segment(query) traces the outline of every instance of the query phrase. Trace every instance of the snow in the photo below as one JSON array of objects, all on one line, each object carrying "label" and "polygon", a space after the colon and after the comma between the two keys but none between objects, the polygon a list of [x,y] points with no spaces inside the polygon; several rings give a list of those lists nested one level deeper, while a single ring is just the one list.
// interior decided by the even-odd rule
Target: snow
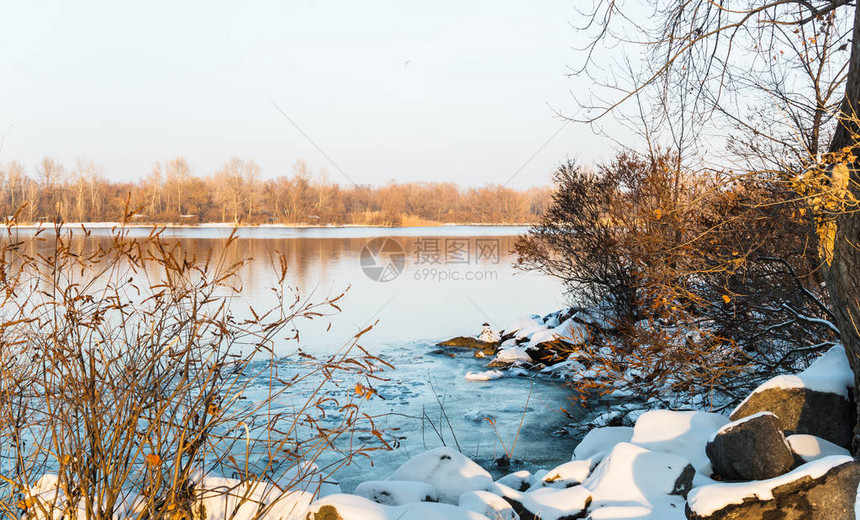
[{"label": "snow", "polygon": [[314,520],[331,517],[323,515],[328,511],[322,510],[327,506],[333,507],[343,520],[401,520],[405,519],[416,520],[488,520],[486,516],[451,505],[447,504],[420,502],[408,504],[401,506],[388,506],[376,503],[360,496],[344,494],[338,494],[321,499],[311,505],[306,520]]},{"label": "snow", "polygon": [[415,502],[428,501],[434,502],[438,500],[435,488],[431,485],[424,482],[408,481],[390,481],[364,481],[356,487],[354,494],[358,495],[383,505],[397,506]]},{"label": "snow", "polygon": [[532,334],[530,338],[528,343],[527,348],[533,348],[543,343],[551,342],[559,338],[557,336],[553,329],[547,329],[543,330],[540,330]]},{"label": "snow", "polygon": [[633,435],[630,442],[653,451],[675,455],[683,458],[690,462],[696,470],[697,476],[706,477],[711,476],[712,468],[704,448],[715,432],[728,423],[729,419],[721,415],[707,412],[685,411],[653,410],[641,415],[635,425]]},{"label": "snow", "polygon": [[570,517],[578,514],[585,510],[591,500],[591,493],[581,485],[563,489],[549,488],[542,488],[524,493],[520,502],[524,508],[542,520],[556,520],[563,517]]},{"label": "snow", "polygon": [[518,340],[527,340],[531,338],[535,333],[542,331],[548,330],[548,327],[542,324],[535,323],[528,327],[521,329],[516,333],[515,338]]},{"label": "snow", "polygon": [[540,483],[545,486],[561,488],[570,487],[581,483],[587,478],[598,461],[590,458],[586,460],[577,460],[565,463],[549,470]]},{"label": "snow", "polygon": [[833,393],[849,399],[849,391],[854,385],[854,377],[850,367],[843,347],[838,345],[833,347],[809,366],[806,370],[794,375],[782,375],[772,378],[755,389],[735,410],[742,408],[753,395],[768,389],[782,389],[803,388],[824,393]]},{"label": "snow", "polygon": [[522,500],[523,492],[518,491],[506,485],[499,482],[495,482],[489,487],[489,492],[503,498],[508,498],[519,502]]},{"label": "snow", "polygon": [[453,504],[457,503],[460,495],[468,491],[489,490],[493,482],[492,478],[489,473],[474,462],[460,453],[448,447],[440,447],[420,454],[411,458],[402,465],[390,476],[388,480],[404,480],[425,482],[436,488],[439,501]]},{"label": "snow", "polygon": [[[206,476],[195,484],[195,508],[200,512],[205,512],[205,516],[200,520],[221,520],[233,518],[265,518],[289,520],[302,520],[308,507],[315,498],[314,493],[300,489],[283,491],[273,484],[259,481],[244,481],[220,477]],[[300,483],[298,487],[307,487]]]},{"label": "snow", "polygon": [[488,370],[490,371],[476,372],[471,371],[466,373],[465,379],[469,381],[488,381],[502,378],[504,374],[500,371],[496,370]]},{"label": "snow", "polygon": [[583,343],[587,340],[589,333],[588,326],[575,321],[571,317],[553,328],[547,328],[531,333],[529,342],[527,348],[532,348],[537,346],[542,343],[560,340],[570,344],[577,345]]},{"label": "snow", "polygon": [[497,331],[493,331],[489,326],[485,326],[477,339],[482,342],[490,343],[494,343],[500,341],[501,337],[500,333]]},{"label": "snow", "polygon": [[570,355],[566,361],[565,361],[548,366],[541,370],[541,373],[552,377],[571,378],[575,375],[583,372],[587,369],[580,362],[573,358],[573,354]]},{"label": "snow", "polygon": [[519,517],[510,504],[499,496],[486,491],[473,491],[462,494],[458,504],[460,508],[481,514],[492,520],[519,520]]},{"label": "snow", "polygon": [[839,455],[846,456],[851,454],[848,450],[831,442],[812,435],[802,434],[795,434],[787,437],[787,441],[793,453],[799,457],[805,462],[810,462],[822,458],[835,455]]},{"label": "snow", "polygon": [[591,308],[581,310],[575,314],[576,318],[585,323],[593,324],[605,330],[613,329],[614,325],[609,312],[604,312],[598,309]]},{"label": "snow", "polygon": [[524,349],[520,347],[507,347],[509,348],[502,349],[498,352],[494,360],[498,362],[509,363],[522,362],[533,363],[532,359]]},{"label": "snow", "polygon": [[[192,477],[195,481],[195,500],[192,506],[196,518],[200,520],[216,520],[257,518],[261,520],[303,520],[309,506],[315,497],[313,493],[307,490],[312,484],[319,488],[319,480],[312,478],[295,482],[293,489],[285,490],[271,482],[249,481],[210,476],[202,477],[199,473]],[[31,514],[24,517],[34,519],[51,518],[57,520],[61,518],[67,508],[65,495],[58,487],[58,477],[53,474],[46,474],[31,487],[27,497],[36,505]],[[116,518],[137,515],[142,500],[129,497],[128,501],[121,498],[115,514]],[[86,517],[85,504],[82,499],[78,505],[78,517]]]},{"label": "snow", "polygon": [[822,458],[805,464],[783,475],[770,479],[757,481],[730,483],[717,483],[695,488],[689,493],[687,501],[691,510],[701,516],[707,516],[729,505],[743,503],[745,499],[751,499],[756,498],[764,501],[773,499],[773,489],[805,477],[815,479],[820,477],[835,467],[853,460],[850,456],[843,456],[837,455]]},{"label": "snow", "polygon": [[[503,329],[505,334],[518,333],[522,330],[531,329],[537,327],[544,327],[542,320],[539,316],[535,315],[530,316],[519,317],[514,323]],[[518,338],[521,335],[517,334]]]},{"label": "snow", "polygon": [[630,427],[605,427],[594,429],[588,432],[580,443],[575,447],[572,460],[582,460],[590,458],[602,452],[606,452],[620,442],[629,442],[633,436],[634,428]]},{"label": "snow", "polygon": [[655,518],[670,518],[673,514],[677,517],[676,509],[681,508],[679,518],[683,518],[683,497],[671,495],[678,479],[688,465],[688,461],[681,457],[669,454],[652,451],[630,443],[622,442],[615,446],[609,454],[583,483],[582,487],[589,490],[592,494],[591,511],[604,507],[625,506],[637,506],[637,511],[645,513],[643,507],[653,512]]},{"label": "snow", "polygon": [[560,325],[554,328],[554,332],[558,338],[567,343],[574,344],[580,344],[586,342],[589,336],[589,330],[588,326],[578,322],[571,318],[569,318]]},{"label": "snow", "polygon": [[530,472],[526,470],[522,470],[504,476],[497,480],[496,483],[501,484],[516,490],[523,490],[528,488],[531,484],[531,478],[532,476]]},{"label": "snow", "polygon": [[687,520],[684,511],[684,501],[679,497],[676,499],[669,499],[668,506],[656,511],[644,506],[610,506],[597,509],[591,512],[588,517],[589,520],[681,520]]}]

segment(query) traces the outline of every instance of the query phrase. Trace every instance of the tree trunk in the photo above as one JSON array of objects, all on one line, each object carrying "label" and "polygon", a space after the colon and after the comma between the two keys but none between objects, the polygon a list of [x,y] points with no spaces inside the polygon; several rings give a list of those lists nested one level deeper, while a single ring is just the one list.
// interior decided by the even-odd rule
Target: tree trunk
[{"label": "tree trunk", "polygon": [[[860,212],[848,211],[837,216],[832,260],[826,271],[826,280],[831,299],[831,305],[855,379],[855,401],[860,406],[860,249]],[[846,80],[845,97],[840,108],[840,121],[830,145],[830,151],[836,152],[848,147],[857,148],[860,131],[856,110],[860,105],[860,8],[855,7],[854,26],[848,75]],[[856,163],[851,166],[848,188],[855,197],[860,197],[858,186],[860,179],[860,164]],[[855,426],[852,444],[852,450],[855,456],[860,455],[860,422]]]}]

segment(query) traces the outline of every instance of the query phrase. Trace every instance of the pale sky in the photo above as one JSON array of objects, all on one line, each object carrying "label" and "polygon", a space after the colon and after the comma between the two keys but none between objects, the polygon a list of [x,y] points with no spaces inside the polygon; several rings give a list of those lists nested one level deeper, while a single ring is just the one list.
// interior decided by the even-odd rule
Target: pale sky
[{"label": "pale sky", "polygon": [[[577,31],[573,27],[575,0],[509,1],[330,1],[180,2],[2,1],[0,12],[0,137],[5,136],[0,161],[19,160],[32,173],[41,157],[50,154],[70,168],[77,157],[100,161],[110,179],[139,179],[158,161],[182,154],[199,175],[209,174],[230,156],[252,158],[260,164],[265,178],[288,174],[297,158],[328,171],[331,181],[376,185],[388,181],[455,181],[467,185],[505,182],[563,126],[553,109],[569,114],[575,107],[570,91],[588,87],[586,80],[567,78],[568,66],[576,64]],[[590,161],[607,157],[610,144],[573,122],[562,129],[509,184],[518,188],[548,183],[553,167],[568,156]],[[323,150],[323,154],[272,105],[273,101]]]}]

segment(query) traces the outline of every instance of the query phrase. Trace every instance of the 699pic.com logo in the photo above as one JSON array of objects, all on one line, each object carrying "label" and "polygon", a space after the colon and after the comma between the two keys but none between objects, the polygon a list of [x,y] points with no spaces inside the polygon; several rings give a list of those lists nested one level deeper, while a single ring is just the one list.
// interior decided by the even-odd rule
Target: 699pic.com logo
[{"label": "699pic.com logo", "polygon": [[365,243],[360,252],[360,262],[363,272],[371,279],[378,282],[388,282],[398,277],[404,269],[406,261],[406,254],[404,249],[398,241],[389,237],[376,237]]}]

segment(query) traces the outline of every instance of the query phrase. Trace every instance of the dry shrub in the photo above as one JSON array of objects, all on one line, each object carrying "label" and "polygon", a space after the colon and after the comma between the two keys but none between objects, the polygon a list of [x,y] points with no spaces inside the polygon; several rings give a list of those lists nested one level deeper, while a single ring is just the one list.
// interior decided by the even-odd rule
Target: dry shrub
[{"label": "dry shrub", "polygon": [[[235,261],[236,233],[204,258],[190,256],[156,229],[143,238],[132,238],[124,227],[115,227],[106,246],[85,239],[90,232],[56,226],[19,240],[16,228],[5,227],[0,244],[0,491],[0,512],[15,517],[106,519],[131,516],[142,518],[191,518],[194,510],[199,518],[202,493],[233,496],[225,513],[229,519],[241,508],[250,518],[301,507],[335,469],[386,444],[358,403],[369,391],[339,401],[326,393],[341,380],[368,390],[384,363],[357,345],[362,331],[338,352],[321,360],[299,350],[300,357],[280,357],[286,342],[296,339],[298,322],[335,314],[342,296],[311,303],[286,287],[287,263],[281,256],[273,259],[272,303],[264,308],[239,309],[232,298],[242,290],[237,273],[247,259]],[[359,442],[352,434],[359,426],[377,433],[379,442]],[[202,476],[232,476],[213,491]]]},{"label": "dry shrub", "polygon": [[784,179],[764,174],[742,178],[729,174],[685,171],[673,154],[643,156],[624,152],[594,173],[568,162],[556,172],[556,194],[542,222],[516,243],[520,266],[556,276],[565,282],[576,304],[601,310],[614,329],[596,337],[578,353],[587,376],[577,383],[582,396],[622,389],[645,398],[666,398],[670,396],[717,395],[720,405],[738,400],[750,386],[778,372],[804,365],[811,355],[831,345],[835,336],[818,261],[815,226],[809,212]]}]

